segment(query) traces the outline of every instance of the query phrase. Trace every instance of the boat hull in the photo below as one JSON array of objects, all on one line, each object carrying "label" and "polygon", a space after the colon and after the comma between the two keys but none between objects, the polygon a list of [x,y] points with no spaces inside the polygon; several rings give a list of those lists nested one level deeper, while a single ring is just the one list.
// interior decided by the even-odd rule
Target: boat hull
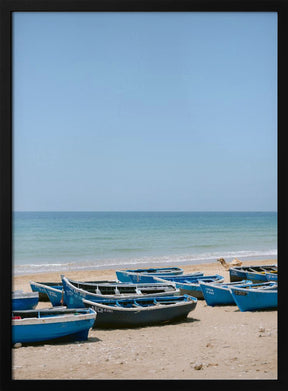
[{"label": "boat hull", "polygon": [[64,298],[64,296],[63,285],[59,283],[58,285],[53,285],[55,286],[49,285],[45,285],[45,283],[41,283],[35,282],[30,281],[30,285],[32,289],[32,290],[37,291],[43,296],[45,295],[45,300],[43,301],[46,301],[46,296],[53,306],[67,305],[66,304]]},{"label": "boat hull", "polygon": [[253,281],[242,280],[244,281],[240,281],[224,284],[226,283],[210,283],[200,282],[200,286],[203,293],[204,298],[207,304],[207,305],[211,306],[232,305],[236,304],[234,300],[230,290],[229,291],[229,286],[238,286],[251,285]]},{"label": "boat hull", "polygon": [[252,272],[246,272],[246,279],[250,280],[255,283],[260,283],[267,282],[267,278],[265,273],[261,274],[262,273]]},{"label": "boat hull", "polygon": [[256,283],[261,282],[259,283],[267,281],[266,273],[264,272],[273,272],[273,271],[277,273],[277,265],[262,265],[258,266],[239,266],[233,267],[229,269],[230,281],[233,282],[248,279]]},{"label": "boat hull", "polygon": [[[171,276],[171,274],[163,275],[149,275],[133,273],[127,273],[126,277],[122,279],[124,280],[125,279],[127,283],[132,283],[136,284],[143,283],[152,283],[159,282],[158,278],[159,279],[167,281],[166,282],[170,279],[168,278],[177,277],[175,276]],[[202,272],[196,272],[192,274],[190,274],[196,277],[200,276],[204,276]],[[117,275],[118,279],[119,281],[119,275],[118,277]]]},{"label": "boat hull", "polygon": [[224,277],[220,275],[216,274],[216,275],[207,276],[201,275],[199,276],[187,275],[171,277],[163,279],[156,279],[159,281],[173,282],[176,288],[180,290],[181,295],[187,294],[202,300],[204,299],[204,295],[199,282],[201,281],[206,282],[218,282],[220,283],[224,281]]},{"label": "boat hull", "polygon": [[60,291],[60,289],[47,289],[47,295],[50,301],[53,306],[59,306],[63,305],[65,306],[66,304],[64,296],[64,292],[63,287]]},{"label": "boat hull", "polygon": [[36,293],[25,293],[22,295],[12,295],[12,310],[29,310],[34,309],[37,305],[39,301],[39,295]]},{"label": "boat hull", "polygon": [[[112,307],[104,303],[97,303],[85,300],[84,301],[85,306],[93,308],[98,313],[95,322],[94,327],[105,328],[140,327],[165,323],[183,319],[185,319],[191,311],[195,309],[198,300],[189,296],[186,300],[179,301],[177,304],[163,305],[159,304],[152,307],[143,308],[139,307],[133,308],[120,308]],[[163,303],[168,301],[163,299]],[[174,296],[171,300],[174,301]],[[139,299],[135,301],[143,300]]]},{"label": "boat hull", "polygon": [[201,300],[204,299],[203,293],[199,284],[190,284],[190,286],[185,286],[180,283],[175,283],[179,290],[180,288],[180,292],[183,296],[185,294],[190,295],[197,298],[198,300],[201,299]]},{"label": "boat hull", "polygon": [[240,280],[246,279],[246,272],[241,270],[239,270],[235,268],[231,268],[230,270],[229,268],[230,282],[242,281]]},{"label": "boat hull", "polygon": [[266,277],[267,281],[271,281],[276,282],[278,281],[278,274],[276,273],[266,273]]},{"label": "boat hull", "polygon": [[39,301],[43,301],[45,302],[50,300],[47,294],[47,287],[57,289],[62,289],[62,284],[57,282],[50,282],[40,283],[32,281],[30,281],[30,286],[33,292],[38,292],[39,294]]},{"label": "boat hull", "polygon": [[242,312],[247,311],[251,311],[271,309],[276,309],[278,304],[278,292],[277,288],[275,289],[266,289],[268,290],[260,289],[252,289],[254,288],[247,289],[243,288],[239,288],[233,287],[235,288],[230,288],[233,298],[238,307]]},{"label": "boat hull", "polygon": [[154,277],[160,277],[162,278],[170,276],[183,275],[183,269],[175,267],[170,268],[158,268],[142,269],[120,270],[116,270],[116,274],[118,281],[122,282],[135,283],[149,283],[154,282]]},{"label": "boat hull", "polygon": [[89,329],[93,326],[96,316],[95,310],[88,311],[90,312],[77,315],[78,314],[73,314],[53,316],[34,318],[12,319],[12,343],[30,343],[48,341],[66,337],[70,340],[86,340],[88,337]]}]

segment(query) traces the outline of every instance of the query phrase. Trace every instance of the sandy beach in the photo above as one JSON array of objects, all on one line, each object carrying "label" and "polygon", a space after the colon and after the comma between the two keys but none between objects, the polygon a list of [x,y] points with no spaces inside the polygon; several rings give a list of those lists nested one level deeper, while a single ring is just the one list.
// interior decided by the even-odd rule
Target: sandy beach
[{"label": "sandy beach", "polygon": [[[240,312],[237,306],[209,307],[204,300],[198,300],[196,309],[190,313],[185,321],[157,326],[123,329],[92,329],[89,333],[89,338],[86,342],[64,343],[45,343],[36,345],[24,346],[12,349],[12,379],[105,379],[109,380],[126,379],[230,379],[277,379],[277,310],[250,312]],[[13,289],[20,289],[31,292],[29,281],[60,281],[60,273],[47,273],[34,275],[16,276],[13,281]],[[115,270],[95,270],[97,271],[66,272],[66,277],[82,280],[95,279],[116,279]],[[218,273],[225,277],[225,281],[229,282],[229,274],[216,259],[214,263],[183,266],[184,272],[202,271],[206,274]],[[265,260],[263,261],[243,262],[243,264],[274,264],[277,260]],[[51,307],[50,302],[40,302],[38,308]]]}]

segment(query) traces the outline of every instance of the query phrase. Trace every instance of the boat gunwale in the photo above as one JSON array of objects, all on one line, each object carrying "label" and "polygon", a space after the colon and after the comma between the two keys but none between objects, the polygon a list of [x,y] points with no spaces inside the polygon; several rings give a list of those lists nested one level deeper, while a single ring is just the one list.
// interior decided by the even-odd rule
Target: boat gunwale
[{"label": "boat gunwale", "polygon": [[[118,299],[125,298],[125,296],[130,297],[140,298],[143,297],[151,297],[157,295],[161,295],[165,296],[170,293],[169,291],[165,291],[157,293],[148,293],[144,294],[140,291],[135,288],[135,292],[131,293],[132,292],[122,293],[106,294],[90,292],[86,290],[76,287],[72,284],[71,285],[70,280],[65,277],[62,278],[66,280],[67,281],[65,281],[68,286],[75,291],[81,295],[81,293],[86,296],[87,294],[95,296],[97,298],[102,298],[106,299],[107,298],[111,299],[111,297]],[[175,287],[174,286],[175,290],[172,291],[174,295],[179,294],[180,290]],[[65,288],[63,288],[64,290],[64,295],[65,293]],[[133,285],[137,285],[139,284],[135,284]],[[174,284],[170,284],[168,285],[172,285]]]},{"label": "boat gunwale", "polygon": [[[95,319],[97,315],[97,312],[91,308],[88,309],[90,309],[89,313],[85,314],[80,314],[82,313],[76,314],[75,313],[69,314],[64,314],[66,313],[61,314],[48,316],[38,317],[31,317],[19,319],[12,319],[12,325],[14,326],[18,326],[42,324],[50,324],[65,323],[78,321]],[[41,309],[39,312],[41,313]]]},{"label": "boat gunwale", "polygon": [[[189,295],[183,295],[177,297],[184,297],[186,298],[182,300],[171,304],[159,303],[156,304],[151,306],[140,306],[130,307],[114,306],[110,306],[102,302],[94,302],[90,300],[84,299],[82,300],[84,304],[86,304],[85,303],[89,305],[98,306],[103,309],[108,310],[115,310],[119,312],[124,310],[126,313],[126,311],[133,312],[147,311],[171,308],[180,307],[178,306],[184,305],[197,304],[197,298],[194,297]],[[173,300],[173,297],[171,297],[171,300]]]},{"label": "boat gunwale", "polygon": [[[65,277],[74,287],[74,283],[76,284],[92,286],[99,286],[101,287],[110,285],[114,287],[119,287],[117,286],[124,287],[129,287],[142,288],[146,288],[150,286],[152,287],[156,287],[173,286],[173,285],[166,282],[152,283],[136,283],[130,282],[132,283],[124,282],[120,282],[116,281],[96,283],[91,282],[89,283],[73,280],[66,277]],[[83,289],[78,287],[77,287],[79,289]]]},{"label": "boat gunwale", "polygon": [[[197,278],[195,278],[195,281],[187,282],[178,281],[168,280],[163,279],[165,278],[155,277],[155,279],[164,281],[164,280],[168,282],[168,281],[176,285],[174,286],[176,287],[178,283],[178,286],[193,287],[198,287],[200,282],[202,279],[197,280]],[[222,284],[224,281],[224,277],[216,274],[216,275],[207,276],[203,276],[205,279],[205,277],[210,278],[216,276],[222,277],[214,281],[210,281],[210,283],[217,282]],[[179,278],[182,277],[184,278],[184,276],[178,276]],[[187,274],[186,277],[188,277]]]},{"label": "boat gunwale", "polygon": [[12,294],[12,299],[31,299],[38,298],[39,300],[39,292],[31,292],[17,291],[13,291]]},{"label": "boat gunwale", "polygon": [[229,287],[229,290],[233,292],[238,290],[242,292],[260,293],[276,293],[278,292],[278,288],[276,283],[275,286],[276,284],[275,290],[273,286],[272,285],[270,290],[269,288],[271,287],[263,288],[255,288],[247,286],[245,287]]},{"label": "boat gunwale", "polygon": [[[162,268],[150,268],[144,269],[146,268],[140,269],[142,268],[136,269],[122,269],[116,270],[116,272],[132,274],[138,274],[143,275],[141,274],[148,275],[152,275],[156,273],[164,274],[166,273],[170,275],[172,273],[176,271],[180,273],[181,271],[183,274],[183,269],[178,267],[170,267],[164,268],[166,267]],[[151,271],[154,270],[154,272]]]},{"label": "boat gunwale", "polygon": [[229,271],[232,270],[242,271],[246,271],[250,268],[258,268],[262,267],[267,268],[278,268],[277,264],[274,264],[270,265],[250,265],[234,266],[230,267]]},{"label": "boat gunwale", "polygon": [[[226,283],[224,282],[222,283],[217,281],[213,282],[207,282],[199,281],[201,287],[201,285],[202,285],[206,287],[214,287],[217,289],[224,290],[226,291],[231,286],[237,288],[237,286],[240,287],[244,285],[247,286],[245,285],[249,286],[253,284],[251,280],[249,281],[251,282],[235,281],[235,283],[231,282]],[[239,282],[240,283],[236,286],[235,286],[237,282]],[[248,280],[243,280],[246,281]]]},{"label": "boat gunwale", "polygon": [[54,291],[59,293],[60,290],[60,293],[63,289],[63,286],[61,290],[60,286],[61,288],[61,283],[59,283],[59,289],[53,287],[45,284],[45,283],[36,282],[32,281],[29,282],[33,284],[36,286],[43,288]]}]

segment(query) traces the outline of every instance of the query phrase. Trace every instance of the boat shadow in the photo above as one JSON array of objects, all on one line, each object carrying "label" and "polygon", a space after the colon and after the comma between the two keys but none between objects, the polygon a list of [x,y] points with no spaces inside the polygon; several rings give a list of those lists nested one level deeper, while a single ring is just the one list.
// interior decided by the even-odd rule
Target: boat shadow
[{"label": "boat shadow", "polygon": [[[169,324],[174,325],[181,324],[185,325],[186,324],[198,322],[200,321],[200,319],[194,318],[190,317],[192,318],[187,318],[183,320],[184,319],[180,320],[176,320],[169,323]],[[165,324],[161,325],[164,326],[164,325]]]},{"label": "boat shadow", "polygon": [[242,311],[238,308],[239,309],[235,309],[233,312],[241,313],[242,312],[247,312],[247,313],[251,312],[255,313],[259,312],[257,313],[266,312],[270,312],[277,311],[277,308],[272,308],[262,309],[252,310]]},{"label": "boat shadow", "polygon": [[119,327],[113,326],[110,327],[106,326],[98,326],[92,328],[96,331],[99,330],[111,331],[116,330],[129,330],[133,329],[134,330],[138,330],[147,328],[151,327],[158,328],[162,328],[169,325],[178,325],[183,324],[183,325],[196,322],[198,322],[201,320],[194,318],[187,318],[185,319],[180,319],[172,321],[160,323],[161,324],[151,324],[135,326],[117,326]]},{"label": "boat shadow", "polygon": [[22,346],[25,347],[34,347],[53,346],[61,346],[75,344],[79,344],[84,345],[88,343],[92,343],[101,342],[102,340],[96,337],[91,337],[89,336],[87,340],[72,340],[68,338],[64,337],[56,340],[43,341],[31,343],[23,343]]}]

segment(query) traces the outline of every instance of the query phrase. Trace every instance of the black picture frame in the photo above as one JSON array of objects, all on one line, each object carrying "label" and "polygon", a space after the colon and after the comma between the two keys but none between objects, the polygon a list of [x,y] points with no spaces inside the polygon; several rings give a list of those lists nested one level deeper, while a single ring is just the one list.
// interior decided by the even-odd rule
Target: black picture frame
[{"label": "black picture frame", "polygon": [[33,380],[21,381],[12,380],[11,357],[11,330],[10,326],[12,277],[12,197],[13,193],[12,178],[13,161],[12,150],[13,133],[12,128],[12,44],[12,13],[17,11],[28,12],[45,12],[49,11],[64,12],[99,12],[103,11],[132,12],[195,12],[199,11],[208,12],[277,12],[278,16],[278,166],[278,236],[279,292],[279,357],[278,380],[272,381],[226,380],[168,381],[168,386],[180,389],[189,389],[193,387],[198,390],[215,389],[239,390],[243,388],[254,390],[260,389],[279,390],[288,389],[288,384],[285,372],[287,341],[285,318],[287,305],[285,291],[285,278],[287,270],[287,231],[286,226],[287,210],[286,205],[288,197],[285,151],[286,110],[287,72],[288,68],[287,59],[287,31],[288,17],[286,1],[261,0],[257,1],[240,1],[228,0],[224,1],[200,0],[154,0],[73,0],[1,0],[1,16],[0,25],[1,31],[1,68],[0,77],[1,99],[0,103],[1,111],[0,153],[1,163],[0,180],[1,208],[1,259],[0,263],[1,289],[0,297],[1,301],[1,353],[0,357],[1,379],[1,389],[5,390],[40,389],[67,389],[71,387],[133,387],[161,387],[166,386],[166,381],[141,381],[135,380],[118,382],[117,380],[97,381],[92,380],[82,381],[53,381],[49,380],[37,381]]}]

